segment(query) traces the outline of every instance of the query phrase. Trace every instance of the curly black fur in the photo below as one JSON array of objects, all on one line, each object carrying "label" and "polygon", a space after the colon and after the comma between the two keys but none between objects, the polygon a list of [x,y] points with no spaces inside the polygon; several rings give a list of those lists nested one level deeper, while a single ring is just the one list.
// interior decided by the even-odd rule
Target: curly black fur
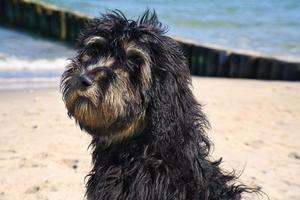
[{"label": "curly black fur", "polygon": [[[86,26],[79,39],[79,48],[84,47],[84,42],[89,36],[98,35],[105,38],[110,43],[106,47],[106,51],[113,51],[116,60],[124,60],[124,52],[115,50],[125,41],[133,41],[150,56],[151,72],[151,83],[147,91],[141,91],[142,108],[129,105],[127,120],[139,109],[145,109],[146,116],[143,130],[129,138],[117,142],[109,143],[95,130],[82,126],[92,135],[93,159],[93,168],[88,176],[87,189],[87,196],[89,200],[134,200],[138,199],[149,200],[234,200],[241,199],[242,194],[253,190],[243,185],[235,183],[236,177],[233,173],[227,173],[221,170],[219,166],[221,160],[213,162],[208,159],[211,144],[204,131],[210,126],[190,89],[191,81],[190,74],[185,57],[181,49],[175,41],[169,37],[164,35],[165,29],[158,20],[155,13],[147,12],[137,21],[129,20],[118,10],[104,15],[100,18],[95,19]],[[133,84],[140,84],[138,69],[127,67]],[[126,123],[126,119],[123,119],[120,123]]]}]

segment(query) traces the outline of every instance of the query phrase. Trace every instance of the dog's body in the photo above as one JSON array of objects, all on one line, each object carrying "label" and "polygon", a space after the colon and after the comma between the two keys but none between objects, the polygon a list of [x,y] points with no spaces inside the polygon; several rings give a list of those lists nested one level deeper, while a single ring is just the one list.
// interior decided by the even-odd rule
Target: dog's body
[{"label": "dog's body", "polygon": [[210,144],[205,132],[208,123],[189,87],[191,82],[189,70],[184,55],[174,40],[164,35],[164,31],[155,14],[148,12],[138,21],[127,20],[120,12],[113,12],[91,22],[81,36],[78,54],[63,75],[62,84],[63,96],[70,116],[74,117],[78,124],[92,136],[93,158],[93,167],[87,183],[87,196],[89,200],[219,200],[240,199],[243,192],[249,190],[246,186],[233,184],[236,177],[232,174],[225,174],[219,167],[220,161],[212,162],[208,160]]}]

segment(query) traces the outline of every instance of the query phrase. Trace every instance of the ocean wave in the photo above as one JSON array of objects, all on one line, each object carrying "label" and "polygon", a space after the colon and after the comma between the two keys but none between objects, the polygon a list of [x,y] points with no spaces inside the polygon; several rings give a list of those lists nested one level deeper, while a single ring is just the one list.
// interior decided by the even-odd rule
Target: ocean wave
[{"label": "ocean wave", "polygon": [[54,87],[58,88],[60,77],[64,70],[65,66],[69,64],[69,58],[74,54],[74,50],[61,44],[61,43],[49,40],[45,40],[32,35],[4,28],[0,28],[0,90],[20,89],[31,88],[43,88]]},{"label": "ocean wave", "polygon": [[169,34],[191,39],[203,43],[210,43],[219,45],[224,48],[254,51],[271,56],[280,57],[288,57],[299,61],[300,53],[300,19],[300,0],[294,0],[279,1],[269,0],[262,1],[258,0],[245,1],[241,0],[229,1],[210,1],[188,0],[184,1],[176,0],[169,1],[157,0],[150,1],[140,0],[131,0],[125,1],[117,0],[113,1],[93,0],[89,1],[83,0],[39,0],[65,9],[79,12],[96,17],[110,9],[112,10],[117,8],[125,13],[128,18],[135,18],[147,8],[155,9],[158,14],[160,20],[169,27]]},{"label": "ocean wave", "polygon": [[46,71],[44,70],[51,71],[62,71],[66,65],[70,62],[66,57],[57,58],[49,59],[35,59],[33,60],[15,57],[16,56],[6,56],[0,53],[0,72],[9,71]]}]

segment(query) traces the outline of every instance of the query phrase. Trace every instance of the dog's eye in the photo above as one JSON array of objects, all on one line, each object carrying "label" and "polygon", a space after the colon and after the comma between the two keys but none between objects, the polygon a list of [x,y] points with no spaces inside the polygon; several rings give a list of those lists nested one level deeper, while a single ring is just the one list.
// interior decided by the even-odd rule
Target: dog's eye
[{"label": "dog's eye", "polygon": [[86,46],[86,52],[88,55],[88,56],[92,57],[96,57],[100,55],[103,50],[103,48],[100,44],[96,43],[92,43],[94,44],[90,44]]},{"label": "dog's eye", "polygon": [[96,48],[92,47],[93,48],[88,49],[88,55],[92,57],[94,57],[98,56],[100,51],[98,50],[100,49]]},{"label": "dog's eye", "polygon": [[134,53],[129,53],[127,56],[128,61],[133,64],[140,66],[144,63],[144,59],[143,58],[139,53],[133,52]]}]

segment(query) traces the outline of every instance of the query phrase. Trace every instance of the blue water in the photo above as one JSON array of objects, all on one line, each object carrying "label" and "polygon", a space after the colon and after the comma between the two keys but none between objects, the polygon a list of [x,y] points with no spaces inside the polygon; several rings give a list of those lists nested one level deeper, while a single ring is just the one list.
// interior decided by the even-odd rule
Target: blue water
[{"label": "blue water", "polygon": [[67,47],[58,42],[44,39],[28,34],[5,28],[0,28],[0,89],[30,88],[53,87],[53,86],[58,87],[59,82],[59,78],[68,62],[67,58],[70,58],[75,53],[74,50]]},{"label": "blue water", "polygon": [[[185,38],[189,38],[201,43],[210,44],[224,48],[243,50],[249,50],[272,56],[294,61],[300,61],[300,0],[214,0],[181,0],[168,0],[164,1],[160,0],[151,1],[141,0],[131,0],[127,1],[115,0],[106,1],[102,0],[35,0],[57,5],[59,7],[80,12],[87,15],[93,16],[97,16],[109,9],[120,9],[130,18],[137,18],[142,12],[148,8],[156,10],[161,21],[169,27],[169,35],[177,36]],[[59,78],[65,67],[68,63],[67,59],[73,56],[75,52],[58,42],[46,40],[35,36],[9,29],[0,27],[0,89],[17,88],[36,88],[52,86],[58,87]]]},{"label": "blue water", "polygon": [[258,52],[282,58],[289,58],[295,60],[300,60],[300,0],[213,0],[152,0],[130,0],[126,1],[122,0],[112,0],[108,1],[100,0],[40,0],[38,1],[54,4],[65,9],[78,11],[85,14],[93,16],[97,16],[108,9],[120,9],[131,18],[135,18],[147,8],[155,9],[158,14],[161,21],[169,26],[169,34],[192,39],[202,43],[208,43],[227,48],[258,51]]}]

